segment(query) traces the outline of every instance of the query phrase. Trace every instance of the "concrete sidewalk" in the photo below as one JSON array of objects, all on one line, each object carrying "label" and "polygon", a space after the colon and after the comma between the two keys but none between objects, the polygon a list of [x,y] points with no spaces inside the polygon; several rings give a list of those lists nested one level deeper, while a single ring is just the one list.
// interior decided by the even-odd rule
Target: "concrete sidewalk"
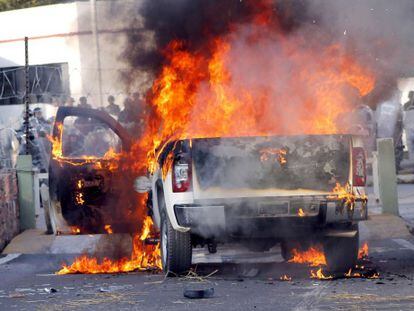
[{"label": "concrete sidewalk", "polygon": [[[399,184],[397,188],[398,193],[399,209],[399,213],[401,218],[405,220],[410,230],[414,233],[414,184]],[[381,215],[382,213],[382,207],[380,203],[376,202],[374,196],[372,187],[367,187],[368,195],[368,208],[370,216]]]}]

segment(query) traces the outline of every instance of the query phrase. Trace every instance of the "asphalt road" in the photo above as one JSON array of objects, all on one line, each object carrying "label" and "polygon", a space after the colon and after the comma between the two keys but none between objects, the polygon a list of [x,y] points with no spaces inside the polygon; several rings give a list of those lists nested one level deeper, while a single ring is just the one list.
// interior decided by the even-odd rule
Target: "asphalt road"
[{"label": "asphalt road", "polygon": [[[282,262],[278,249],[271,254],[266,254],[267,263],[254,263],[254,255],[250,255],[248,263],[198,264],[197,272],[200,277],[166,278],[161,274],[142,272],[114,275],[69,275],[59,276],[54,274],[59,268],[62,261],[70,261],[71,257],[54,255],[22,255],[5,263],[10,257],[0,258],[0,310],[237,310],[414,310],[414,238],[407,237],[403,239],[386,239],[370,241],[370,253],[369,262],[360,263],[367,267],[375,269],[380,273],[380,279],[368,279],[362,278],[325,281],[309,279],[310,268],[302,265]],[[187,288],[211,288],[215,290],[214,297],[209,299],[191,300],[183,297],[183,290]],[[292,281],[283,282],[278,279],[284,274],[292,276]],[[231,261],[231,251],[227,250],[227,254],[221,257],[223,261]],[[54,293],[46,292],[50,288],[57,289]],[[203,254],[198,254],[198,260],[203,261]],[[205,276],[218,270],[213,276]]]}]

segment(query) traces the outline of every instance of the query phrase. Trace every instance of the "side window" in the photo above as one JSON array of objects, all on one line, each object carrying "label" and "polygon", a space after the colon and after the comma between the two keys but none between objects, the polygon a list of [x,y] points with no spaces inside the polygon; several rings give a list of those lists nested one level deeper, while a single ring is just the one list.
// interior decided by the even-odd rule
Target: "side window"
[{"label": "side window", "polygon": [[107,152],[112,151],[118,153],[121,151],[122,145],[120,138],[116,135],[114,131],[105,124],[96,119],[84,117],[71,116],[64,118],[62,137],[62,152],[64,157],[69,157],[73,158],[82,157],[91,157],[102,158]]}]

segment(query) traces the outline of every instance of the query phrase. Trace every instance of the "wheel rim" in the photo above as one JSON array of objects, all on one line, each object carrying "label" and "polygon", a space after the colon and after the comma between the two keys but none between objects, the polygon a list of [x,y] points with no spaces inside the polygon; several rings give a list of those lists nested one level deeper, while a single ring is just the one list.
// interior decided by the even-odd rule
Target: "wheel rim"
[{"label": "wheel rim", "polygon": [[165,220],[162,226],[161,239],[161,245],[162,261],[163,267],[166,268],[167,258],[167,253],[168,249],[167,245],[168,243],[167,238],[167,234],[166,225]]}]

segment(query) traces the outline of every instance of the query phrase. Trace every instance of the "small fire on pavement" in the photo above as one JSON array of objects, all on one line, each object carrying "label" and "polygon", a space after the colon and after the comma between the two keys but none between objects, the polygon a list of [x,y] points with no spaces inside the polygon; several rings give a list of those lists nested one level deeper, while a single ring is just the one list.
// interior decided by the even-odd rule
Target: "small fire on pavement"
[{"label": "small fire on pavement", "polygon": [[[306,264],[311,267],[320,267],[316,270],[310,270],[310,278],[314,279],[327,280],[331,280],[341,278],[363,278],[374,279],[379,278],[379,273],[375,269],[367,268],[366,266],[357,264],[354,268],[349,269],[349,271],[345,273],[335,274],[323,270],[327,265],[322,245],[312,245],[307,250],[303,251],[296,249],[292,249],[292,258],[287,262],[292,263]],[[358,259],[368,261],[369,248],[366,242],[360,247],[358,254]]]},{"label": "small fire on pavement", "polygon": [[138,270],[141,271],[151,269],[161,269],[160,250],[159,245],[146,245],[144,242],[151,232],[152,221],[150,217],[147,217],[144,222],[144,226],[141,236],[136,235],[133,240],[133,249],[130,258],[123,258],[119,260],[113,260],[106,258],[100,261],[96,258],[85,255],[79,257],[70,265],[63,264],[62,268],[55,273],[59,275],[68,274],[95,274],[114,273],[129,272]]},{"label": "small fire on pavement", "polygon": [[293,279],[291,277],[285,274],[279,278],[281,281],[290,281]]}]

